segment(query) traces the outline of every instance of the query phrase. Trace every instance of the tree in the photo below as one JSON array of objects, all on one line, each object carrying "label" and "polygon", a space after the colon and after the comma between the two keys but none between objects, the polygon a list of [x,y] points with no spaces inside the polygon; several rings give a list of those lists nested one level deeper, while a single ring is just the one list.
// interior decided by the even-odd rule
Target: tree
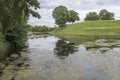
[{"label": "tree", "polygon": [[35,17],[41,18],[40,17],[40,15],[36,12],[31,9],[31,8],[35,8],[33,9],[37,10],[35,9],[40,8],[39,2],[36,0],[0,0],[0,21],[2,28],[2,34],[4,34],[5,40],[6,41],[10,44],[10,50],[11,50],[15,52],[16,51],[20,51],[23,47],[24,45],[25,47],[26,36],[27,38],[26,33],[27,33],[26,31],[26,27],[27,21],[29,17],[30,14]]},{"label": "tree", "polygon": [[96,12],[88,12],[90,13],[86,15],[85,20],[86,21],[88,21],[99,20],[99,14],[98,16]]},{"label": "tree", "polygon": [[79,18],[78,13],[73,10],[69,10],[68,13],[68,22],[72,22],[72,23],[76,21],[76,20],[79,21]]},{"label": "tree", "polygon": [[41,18],[40,17],[40,15],[36,12],[35,12],[30,8],[33,7],[35,9],[40,8],[39,4],[37,0],[0,0],[0,21],[3,27],[3,31],[6,32],[8,32],[6,31],[14,27],[15,25],[15,23],[23,23],[28,18],[30,14],[34,16],[35,17]]},{"label": "tree", "polygon": [[53,17],[55,20],[55,24],[59,25],[60,27],[64,27],[67,21],[68,17],[68,11],[66,7],[62,6],[59,6],[55,8],[52,15],[53,15]]},{"label": "tree", "polygon": [[77,51],[77,46],[76,48],[74,43],[65,42],[67,41],[63,39],[61,39],[56,42],[56,47],[55,45],[54,51],[55,55],[57,55],[60,59],[64,59],[70,55],[71,54],[72,54]]},{"label": "tree", "polygon": [[114,20],[114,13],[110,12],[105,9],[103,9],[99,12],[99,16],[100,20]]},{"label": "tree", "polygon": [[59,25],[60,27],[64,27],[65,26],[67,22],[72,22],[72,23],[76,21],[77,20],[79,20],[78,13],[73,10],[70,10],[70,11],[64,6],[59,6],[57,7],[56,7],[53,11],[52,15],[55,20],[55,24]]}]

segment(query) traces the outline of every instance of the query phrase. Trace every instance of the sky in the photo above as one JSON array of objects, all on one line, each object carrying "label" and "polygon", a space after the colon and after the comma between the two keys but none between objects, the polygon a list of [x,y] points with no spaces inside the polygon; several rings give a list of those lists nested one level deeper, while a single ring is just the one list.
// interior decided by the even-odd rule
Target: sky
[{"label": "sky", "polygon": [[62,5],[67,7],[69,11],[70,10],[74,10],[79,13],[80,20],[79,22],[85,21],[84,20],[84,19],[87,13],[91,12],[95,12],[100,13],[98,12],[102,9],[106,9],[110,12],[116,13],[115,14],[115,18],[116,20],[120,20],[120,0],[37,0],[40,2],[40,6],[41,8],[36,11],[39,13],[40,13],[41,17],[40,19],[34,18],[31,16],[30,17],[28,23],[34,26],[35,25],[45,25],[50,27],[54,27],[55,25],[55,24],[54,20],[52,16],[52,11],[53,11],[55,7]]}]

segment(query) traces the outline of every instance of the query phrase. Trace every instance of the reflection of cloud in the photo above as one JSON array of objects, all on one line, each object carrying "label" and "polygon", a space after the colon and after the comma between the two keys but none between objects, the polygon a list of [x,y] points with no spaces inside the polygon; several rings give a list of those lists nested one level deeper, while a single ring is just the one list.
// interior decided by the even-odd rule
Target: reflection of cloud
[{"label": "reflection of cloud", "polygon": [[82,22],[86,14],[87,13],[91,11],[91,12],[94,11],[99,12],[99,10],[104,9],[106,9],[110,11],[115,13],[116,14],[115,17],[116,19],[120,19],[120,14],[119,16],[120,10],[119,12],[120,6],[119,7],[120,0],[38,0],[40,3],[41,9],[40,9],[37,11],[41,14],[42,18],[40,19],[39,20],[32,17],[30,17],[29,23],[33,25],[41,25],[54,26],[54,21],[52,17],[52,11],[56,6],[63,5],[67,7],[69,9],[73,9],[78,12],[81,19]]}]

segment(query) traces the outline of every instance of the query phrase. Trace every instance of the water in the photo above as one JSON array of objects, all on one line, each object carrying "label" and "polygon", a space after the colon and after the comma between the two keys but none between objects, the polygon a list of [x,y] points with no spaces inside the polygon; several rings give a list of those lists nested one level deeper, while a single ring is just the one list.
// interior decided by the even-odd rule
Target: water
[{"label": "water", "polygon": [[28,53],[27,57],[29,58],[29,66],[24,70],[19,70],[17,76],[16,75],[14,79],[17,80],[119,80],[120,78],[120,48],[114,47],[116,48],[107,48],[106,51],[102,52],[102,49],[104,48],[96,49],[90,49],[88,50],[85,45],[81,44],[77,45],[79,44],[72,43],[63,39],[55,37],[56,36],[50,36],[46,37],[40,37],[29,39],[28,42],[29,46],[28,47]]}]

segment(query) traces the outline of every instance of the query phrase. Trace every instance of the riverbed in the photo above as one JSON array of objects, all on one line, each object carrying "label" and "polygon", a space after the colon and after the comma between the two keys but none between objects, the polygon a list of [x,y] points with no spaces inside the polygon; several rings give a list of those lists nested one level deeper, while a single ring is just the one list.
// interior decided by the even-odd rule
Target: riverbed
[{"label": "riverbed", "polygon": [[108,42],[108,41],[104,39],[100,39],[93,42],[87,42],[79,44],[78,44],[68,41],[65,39],[54,36],[46,35],[48,36],[34,36],[29,38],[27,43],[28,45],[28,47],[26,51],[21,52],[22,56],[22,57],[15,60],[20,61],[18,62],[22,61],[20,66],[14,64],[12,63],[16,63],[14,61],[6,67],[4,68],[3,73],[0,78],[2,79],[0,80],[119,80],[120,78],[120,41],[118,40],[112,42]]}]

